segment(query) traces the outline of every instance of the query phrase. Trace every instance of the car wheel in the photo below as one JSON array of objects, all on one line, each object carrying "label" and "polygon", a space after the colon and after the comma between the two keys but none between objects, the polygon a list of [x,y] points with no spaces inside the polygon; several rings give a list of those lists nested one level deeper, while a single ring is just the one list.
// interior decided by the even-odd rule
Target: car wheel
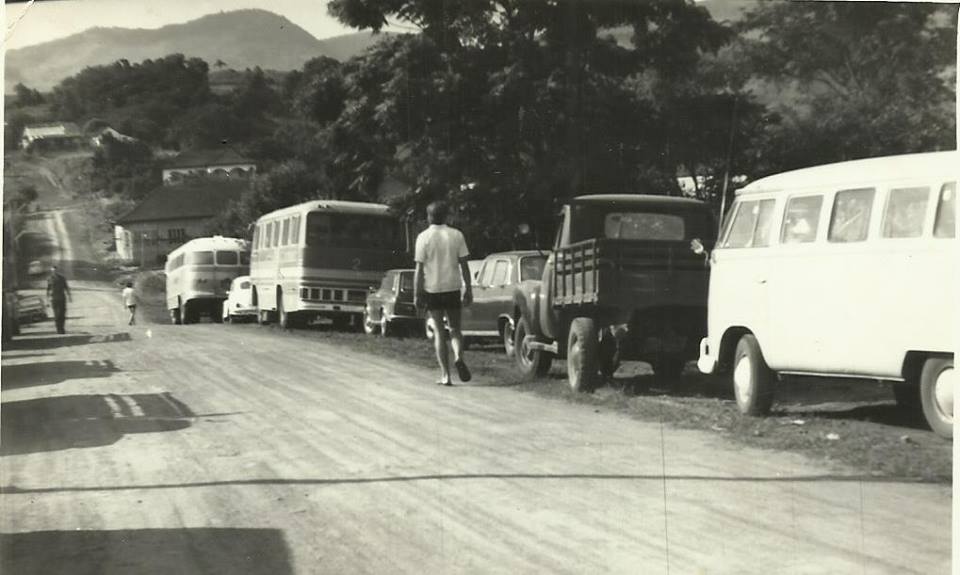
[{"label": "car wheel", "polygon": [[515,352],[514,331],[514,322],[512,319],[508,319],[503,326],[502,333],[502,337],[505,353],[508,358],[512,358]]},{"label": "car wheel", "polygon": [[571,323],[568,338],[567,354],[568,382],[571,389],[577,392],[588,392],[594,389],[599,371],[598,333],[594,319],[587,317],[577,317]]},{"label": "car wheel", "polygon": [[521,317],[514,330],[515,360],[523,379],[530,380],[548,373],[553,359],[551,354],[540,350],[530,349],[527,336],[531,335],[527,320]]},{"label": "car wheel", "polygon": [[365,308],[363,314],[363,327],[364,333],[368,335],[372,335],[376,334],[379,328],[379,325],[373,321],[370,317],[368,309]]},{"label": "car wheel", "polygon": [[924,415],[932,430],[938,435],[947,439],[952,439],[954,388],[956,381],[956,373],[954,369],[954,361],[952,357],[937,357],[927,359],[922,370],[920,380],[920,396]]},{"label": "car wheel", "polygon": [[774,399],[776,375],[766,364],[756,338],[751,334],[745,334],[737,344],[733,369],[733,378],[734,388],[738,409],[742,414],[754,416],[769,414]]}]

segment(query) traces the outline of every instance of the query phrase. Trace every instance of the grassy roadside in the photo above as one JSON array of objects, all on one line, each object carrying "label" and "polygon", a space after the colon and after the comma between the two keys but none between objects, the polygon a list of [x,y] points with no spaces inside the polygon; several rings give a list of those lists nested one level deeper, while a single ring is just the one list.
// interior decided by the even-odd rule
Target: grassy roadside
[{"label": "grassy roadside", "polygon": [[[847,465],[863,473],[891,479],[949,484],[952,479],[952,443],[940,439],[923,427],[922,420],[897,410],[889,387],[881,384],[782,381],[778,401],[770,418],[743,418],[737,411],[729,383],[697,373],[692,365],[678,381],[664,382],[655,377],[645,363],[624,364],[612,380],[591,394],[572,393],[567,386],[565,365],[556,361],[547,377],[533,382],[521,382],[512,362],[497,344],[471,344],[467,357],[473,373],[494,385],[540,396],[586,405],[598,412],[606,410],[622,413],[644,421],[661,422],[677,428],[701,430],[747,446],[803,454],[822,463]],[[263,327],[255,325],[224,326],[225,330],[265,329],[275,336],[318,341],[384,357],[410,365],[436,369],[432,346],[422,337],[385,338],[340,332],[321,326],[285,333],[275,326]],[[151,314],[166,324],[165,311]]]}]

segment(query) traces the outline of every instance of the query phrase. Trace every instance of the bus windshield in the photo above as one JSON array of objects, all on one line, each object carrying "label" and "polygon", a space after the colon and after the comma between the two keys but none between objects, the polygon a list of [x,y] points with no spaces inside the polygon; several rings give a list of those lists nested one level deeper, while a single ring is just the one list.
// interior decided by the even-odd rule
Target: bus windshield
[{"label": "bus windshield", "polygon": [[214,265],[214,251],[198,251],[196,252],[188,252],[186,255],[186,263],[190,265]]},{"label": "bus windshield", "polygon": [[390,216],[312,212],[307,215],[306,245],[313,247],[384,249],[391,250],[402,246],[401,227],[399,221]]}]

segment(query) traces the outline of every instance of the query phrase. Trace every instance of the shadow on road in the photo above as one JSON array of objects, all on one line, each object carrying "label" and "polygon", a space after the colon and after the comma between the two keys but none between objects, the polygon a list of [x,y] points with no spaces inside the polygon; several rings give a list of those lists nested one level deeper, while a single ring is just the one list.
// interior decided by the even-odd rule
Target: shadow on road
[{"label": "shadow on road", "polygon": [[120,371],[110,360],[78,361],[67,361],[44,362],[14,365],[3,365],[0,369],[2,376],[2,389],[7,390],[44,385],[55,385],[71,379],[93,378],[108,377],[112,374]]},{"label": "shadow on road", "polygon": [[90,334],[76,335],[64,335],[56,337],[23,337],[17,338],[5,345],[5,349],[14,350],[38,350],[80,345],[123,342],[131,341],[131,336],[127,331],[113,334],[95,335]]},{"label": "shadow on road", "polygon": [[0,535],[0,573],[42,573],[48,575],[93,575],[103,573],[249,575],[257,574],[286,575],[293,573],[290,552],[281,531],[273,529],[207,528],[186,528],[182,529],[145,529],[98,531],[43,531]]},{"label": "shadow on road", "polygon": [[181,430],[190,426],[194,413],[184,404],[167,393],[162,394],[106,395],[73,395],[5,402],[0,407],[0,455],[10,455],[109,445],[115,443],[128,433],[146,433]]}]

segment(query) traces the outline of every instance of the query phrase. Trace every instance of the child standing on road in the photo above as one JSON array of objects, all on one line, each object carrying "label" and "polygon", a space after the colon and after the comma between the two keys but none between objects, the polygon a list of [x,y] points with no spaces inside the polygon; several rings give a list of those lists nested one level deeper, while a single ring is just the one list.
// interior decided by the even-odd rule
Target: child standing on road
[{"label": "child standing on road", "polygon": [[128,325],[135,325],[135,312],[137,304],[137,296],[132,282],[128,281],[122,292],[122,297],[123,303],[130,313]]}]

